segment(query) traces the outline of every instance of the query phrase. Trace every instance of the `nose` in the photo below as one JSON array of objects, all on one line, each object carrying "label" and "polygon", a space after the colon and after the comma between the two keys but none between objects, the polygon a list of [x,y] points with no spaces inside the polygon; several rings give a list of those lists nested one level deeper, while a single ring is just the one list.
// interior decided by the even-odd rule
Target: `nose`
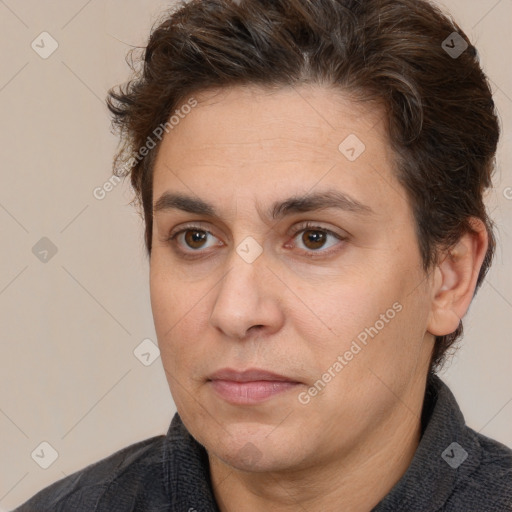
[{"label": "nose", "polygon": [[284,320],[281,291],[283,285],[267,266],[268,262],[264,251],[255,261],[248,263],[234,249],[227,262],[228,270],[216,288],[217,292],[210,317],[210,324],[221,332],[227,337],[239,340],[247,339],[252,333],[265,336],[276,332],[282,327]]}]

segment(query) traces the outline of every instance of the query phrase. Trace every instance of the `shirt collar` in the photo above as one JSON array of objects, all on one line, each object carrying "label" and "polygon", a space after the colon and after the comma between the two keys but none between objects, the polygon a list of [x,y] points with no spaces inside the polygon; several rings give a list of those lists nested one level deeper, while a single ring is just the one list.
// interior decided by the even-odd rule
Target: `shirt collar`
[{"label": "shirt collar", "polygon": [[167,434],[163,460],[164,480],[167,486],[166,492],[170,499],[170,510],[178,512],[219,512],[214,496],[210,477],[208,456],[205,448],[193,438],[184,425],[178,413],[176,413],[173,418]]},{"label": "shirt collar", "polygon": [[481,457],[481,448],[471,430],[466,427],[464,418],[453,394],[444,382],[435,373],[428,376],[422,415],[422,435],[418,447],[406,472],[392,489],[371,512],[400,511],[407,512],[418,510],[424,512],[437,511],[444,505],[454,490],[457,480],[466,478],[478,467]]}]

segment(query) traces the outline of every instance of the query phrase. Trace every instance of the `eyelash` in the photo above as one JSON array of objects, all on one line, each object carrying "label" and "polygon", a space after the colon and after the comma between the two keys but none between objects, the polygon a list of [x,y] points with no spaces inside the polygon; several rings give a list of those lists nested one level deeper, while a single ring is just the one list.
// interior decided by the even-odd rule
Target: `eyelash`
[{"label": "eyelash", "polygon": [[[318,231],[334,237],[341,242],[347,240],[347,237],[344,237],[326,228],[310,222],[304,222],[295,227],[290,236],[294,239],[302,232],[307,231]],[[199,231],[214,236],[210,231],[200,224],[190,224],[192,225],[187,225],[178,231],[172,232],[165,241],[170,244],[177,246],[176,238],[180,235],[189,231]],[[306,257],[313,258],[328,257],[339,250],[339,248],[332,249],[322,251],[321,249],[315,251],[311,250],[307,251],[303,250],[301,251]],[[201,257],[204,252],[199,250],[190,252],[184,251],[180,249],[175,249],[184,259],[196,259]]]}]

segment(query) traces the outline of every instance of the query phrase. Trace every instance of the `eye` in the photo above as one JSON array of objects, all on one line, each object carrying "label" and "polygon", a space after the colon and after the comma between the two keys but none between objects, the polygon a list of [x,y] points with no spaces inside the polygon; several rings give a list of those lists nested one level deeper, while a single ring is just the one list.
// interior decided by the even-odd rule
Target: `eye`
[{"label": "eye", "polygon": [[346,238],[326,228],[309,223],[305,223],[297,227],[294,232],[293,238],[299,240],[299,247],[302,246],[309,256],[316,256],[316,253],[321,253],[322,257],[333,252],[333,251],[329,249],[337,245],[341,241],[345,240]]},{"label": "eye", "polygon": [[[213,246],[218,246],[222,245],[222,242],[218,243],[210,243],[208,246],[208,238],[211,237],[216,239],[212,233],[201,226],[195,225],[190,225],[170,234],[167,240],[170,244],[171,242],[179,247],[179,251],[185,254],[188,252],[194,252],[198,253]],[[185,250],[184,250],[180,247],[185,247]]]},{"label": "eye", "polygon": [[[329,255],[338,249],[331,250],[331,248],[347,238],[324,227],[308,222],[295,227],[292,233],[293,239],[298,239],[298,244],[293,246],[298,246],[306,256],[313,257],[320,257]],[[166,241],[176,247],[175,250],[179,252],[184,258],[199,256],[211,247],[220,246],[224,245],[207,229],[201,225],[187,225],[176,231],[172,232]]]}]

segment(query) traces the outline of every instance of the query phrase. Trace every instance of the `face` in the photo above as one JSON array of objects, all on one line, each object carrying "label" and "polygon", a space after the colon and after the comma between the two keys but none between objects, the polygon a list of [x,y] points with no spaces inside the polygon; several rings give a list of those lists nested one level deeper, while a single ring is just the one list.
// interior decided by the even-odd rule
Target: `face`
[{"label": "face", "polygon": [[381,109],[351,101],[348,97],[318,85],[270,92],[256,87],[228,89],[196,95],[198,103],[163,139],[155,162],[153,191],[154,215],[150,269],[151,304],[162,360],[175,405],[188,430],[214,457],[235,468],[256,471],[280,471],[310,467],[349,454],[380,433],[391,432],[412,417],[409,406],[417,397],[427,371],[433,336],[426,331],[432,294],[429,280],[423,272],[412,213],[404,190],[397,182]]}]

